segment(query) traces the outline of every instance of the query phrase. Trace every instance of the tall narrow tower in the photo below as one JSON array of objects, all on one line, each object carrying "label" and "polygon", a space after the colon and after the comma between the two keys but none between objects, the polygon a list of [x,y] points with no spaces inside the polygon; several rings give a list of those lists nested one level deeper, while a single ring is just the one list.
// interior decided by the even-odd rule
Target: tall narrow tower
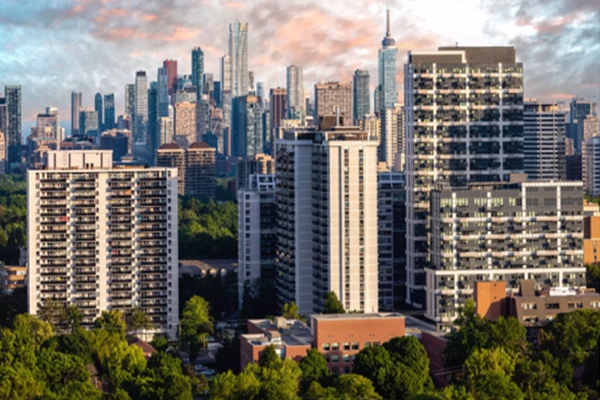
[{"label": "tall narrow tower", "polygon": [[248,69],[248,23],[243,23],[237,22],[229,25],[229,55],[231,58],[231,84],[232,98],[248,95],[249,80]]},{"label": "tall narrow tower", "polygon": [[78,92],[72,92],[71,97],[71,135],[77,135],[79,132],[79,110],[82,105],[82,96],[81,92],[77,93]]},{"label": "tall narrow tower", "polygon": [[379,74],[378,99],[377,103],[379,110],[393,108],[398,99],[398,93],[396,87],[396,67],[397,49],[395,46],[395,41],[391,36],[390,10],[388,8],[387,13],[387,26],[386,35],[382,41],[382,47],[379,51]]}]

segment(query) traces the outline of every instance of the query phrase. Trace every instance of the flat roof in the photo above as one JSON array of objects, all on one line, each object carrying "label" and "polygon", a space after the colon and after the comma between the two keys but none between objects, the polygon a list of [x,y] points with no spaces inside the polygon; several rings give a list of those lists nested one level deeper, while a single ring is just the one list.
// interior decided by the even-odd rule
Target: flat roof
[{"label": "flat roof", "polygon": [[371,319],[401,318],[405,318],[404,314],[396,313],[379,313],[359,314],[348,313],[344,314],[313,314],[309,316],[316,320],[334,320]]}]

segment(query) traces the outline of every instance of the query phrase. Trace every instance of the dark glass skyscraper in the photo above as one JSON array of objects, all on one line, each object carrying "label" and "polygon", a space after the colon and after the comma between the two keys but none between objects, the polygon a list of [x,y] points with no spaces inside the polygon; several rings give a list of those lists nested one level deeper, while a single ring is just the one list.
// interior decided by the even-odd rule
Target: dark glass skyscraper
[{"label": "dark glass skyscraper", "polygon": [[200,47],[197,47],[192,50],[191,56],[192,66],[192,83],[196,88],[197,99],[200,99],[202,93],[203,87],[204,63],[204,54]]},{"label": "dark glass skyscraper", "polygon": [[148,91],[148,131],[149,143],[151,148],[153,152],[160,147],[158,144],[159,143],[158,130],[158,87],[157,82],[152,82]]},{"label": "dark glass skyscraper", "polygon": [[21,159],[21,145],[22,141],[21,122],[21,87],[19,84],[14,86],[5,86],[5,93],[7,108],[7,130],[6,134],[7,150],[7,161],[10,165],[14,163],[20,163]]},{"label": "dark glass skyscraper", "polygon": [[355,122],[365,117],[370,111],[370,78],[368,70],[356,70],[353,77],[353,101],[354,109],[353,113]]},{"label": "dark glass skyscraper", "polygon": [[115,101],[114,94],[109,94],[104,96],[104,130],[109,130],[114,128],[115,122]]},{"label": "dark glass skyscraper", "polygon": [[104,129],[103,108],[103,98],[101,94],[96,92],[94,104],[94,108],[97,113],[98,121],[98,131],[103,133]]}]

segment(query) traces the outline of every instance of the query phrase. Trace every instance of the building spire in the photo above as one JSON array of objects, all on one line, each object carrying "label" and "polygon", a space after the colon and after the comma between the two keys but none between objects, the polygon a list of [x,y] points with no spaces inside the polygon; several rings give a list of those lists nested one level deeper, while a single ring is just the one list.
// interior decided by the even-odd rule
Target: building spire
[{"label": "building spire", "polygon": [[391,13],[389,7],[388,7],[386,11],[386,35],[383,40],[381,45],[385,48],[394,47],[395,45],[395,41],[391,36]]},{"label": "building spire", "polygon": [[391,36],[390,21],[390,11],[388,6],[387,11],[387,24],[386,37],[390,37]]}]

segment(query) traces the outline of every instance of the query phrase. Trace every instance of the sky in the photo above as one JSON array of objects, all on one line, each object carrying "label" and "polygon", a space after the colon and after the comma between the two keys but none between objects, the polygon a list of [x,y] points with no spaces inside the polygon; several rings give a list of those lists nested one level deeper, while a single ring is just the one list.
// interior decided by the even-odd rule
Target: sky
[{"label": "sky", "polygon": [[191,70],[190,52],[193,47],[200,46],[205,54],[205,71],[220,79],[219,58],[225,54],[228,36],[228,24],[237,20],[249,23],[249,70],[254,71],[256,82],[263,81],[267,87],[285,87],[285,66],[295,64],[303,67],[306,90],[312,92],[315,81],[350,80],[355,69],[369,69],[372,88],[377,84],[377,51],[385,34],[385,10],[389,5],[392,15],[391,31],[399,50],[397,84],[402,102],[403,68],[408,50],[434,50],[441,46],[507,45],[516,47],[518,61],[524,62],[525,98],[566,101],[576,96],[600,100],[600,0],[284,0],[249,0],[243,1],[207,0],[0,0],[0,87],[9,84],[22,84],[23,121],[26,125],[48,106],[58,107],[63,121],[70,121],[70,92],[83,92],[83,106],[92,107],[95,93],[116,93],[117,115],[122,114],[125,84],[134,82],[135,71],[146,70],[150,80],[156,80],[157,69],[165,59],[177,59],[179,74],[189,74]]}]

